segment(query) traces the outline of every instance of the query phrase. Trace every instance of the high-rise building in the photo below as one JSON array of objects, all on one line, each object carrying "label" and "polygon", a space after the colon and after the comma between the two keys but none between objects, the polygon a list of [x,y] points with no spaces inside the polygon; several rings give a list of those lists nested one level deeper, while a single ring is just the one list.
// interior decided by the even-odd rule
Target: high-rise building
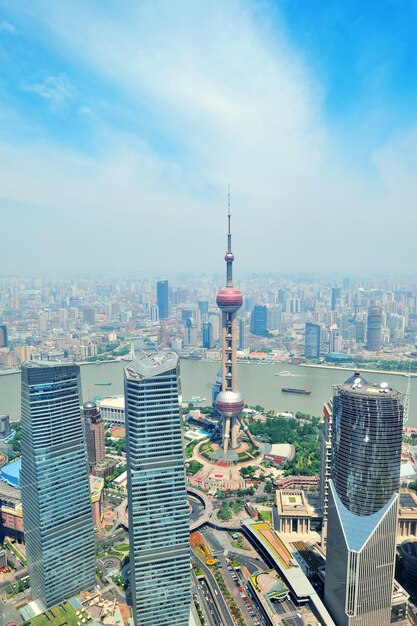
[{"label": "high-rise building", "polygon": [[209,308],[209,304],[208,300],[204,300],[202,301],[198,301],[198,307],[201,314],[202,315],[204,315],[208,314]]},{"label": "high-rise building", "polygon": [[267,306],[263,305],[254,305],[251,316],[251,333],[255,335],[262,336],[267,336],[267,328],[268,310]]},{"label": "high-rise building", "polygon": [[305,356],[308,358],[319,358],[320,354],[321,336],[321,328],[319,324],[315,324],[308,321],[305,325]]},{"label": "high-rise building", "polygon": [[335,324],[330,327],[329,332],[329,353],[338,352],[341,350],[341,341],[340,332],[336,324]]},{"label": "high-rise building", "polygon": [[96,314],[94,306],[87,306],[83,308],[83,321],[91,325],[95,325],[95,316]]},{"label": "high-rise building", "polygon": [[162,280],[157,282],[157,304],[159,311],[159,319],[168,319],[169,315],[169,305],[168,284],[168,280]]},{"label": "high-rise building", "polygon": [[341,293],[341,289],[337,287],[332,287],[331,292],[331,310],[334,311],[336,310],[337,304],[338,299],[340,299]]},{"label": "high-rise building", "polygon": [[190,603],[190,567],[189,518],[186,490],[181,428],[179,358],[173,352],[161,352],[153,355],[145,355],[125,368],[126,429],[127,453],[128,512],[129,518],[131,589],[135,626],[188,626]]},{"label": "high-rise building", "polygon": [[246,319],[242,318],[238,321],[239,335],[238,350],[245,350],[249,345],[249,332],[248,323]]},{"label": "high-rise building", "polygon": [[93,523],[85,443],[80,407],[81,403],[79,366],[29,361],[22,366],[22,459],[21,480],[23,515],[28,566],[33,599],[40,599],[46,607],[50,607],[82,590],[92,590],[95,584],[95,552]]},{"label": "high-rise building", "polygon": [[204,322],[202,326],[202,342],[203,348],[204,348],[208,349],[212,347],[213,343],[212,334],[212,326],[210,322]]},{"label": "high-rise building", "polygon": [[88,463],[90,468],[90,471],[94,473],[94,467],[99,464],[105,462],[105,440],[104,421],[101,416],[100,411],[96,403],[92,402],[86,402],[83,406],[83,413],[84,421]]},{"label": "high-rise building", "polygon": [[185,346],[192,347],[197,345],[198,331],[197,324],[194,317],[189,317],[186,321],[184,331],[184,338],[183,345]]},{"label": "high-rise building", "polygon": [[371,351],[381,351],[382,329],[382,307],[378,306],[372,306],[368,309],[367,332],[367,349]]},{"label": "high-rise building", "polygon": [[8,347],[8,337],[7,326],[3,324],[4,325],[0,325],[0,348],[7,347]]},{"label": "high-rise building", "polygon": [[331,479],[329,480],[325,596],[325,603],[337,625],[389,626],[393,589],[398,508],[403,418],[404,414],[404,396],[384,383],[378,386],[369,383],[356,372],[345,384],[334,386],[332,433],[331,437],[332,453]]}]

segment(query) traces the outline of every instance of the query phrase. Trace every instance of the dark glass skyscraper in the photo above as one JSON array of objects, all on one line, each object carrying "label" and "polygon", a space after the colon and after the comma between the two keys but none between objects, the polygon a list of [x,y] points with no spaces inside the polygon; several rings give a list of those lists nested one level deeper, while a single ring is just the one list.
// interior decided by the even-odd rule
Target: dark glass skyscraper
[{"label": "dark glass skyscraper", "polygon": [[168,352],[143,356],[125,368],[125,382],[128,500],[131,582],[133,610],[136,626],[188,626],[191,597],[190,590],[190,567],[189,516],[185,482],[184,458],[181,431],[179,361],[177,354]]},{"label": "dark glass skyscraper", "polygon": [[157,304],[159,311],[159,319],[168,319],[169,315],[169,307],[168,284],[168,280],[157,281]]},{"label": "dark glass skyscraper", "polygon": [[329,502],[328,509],[325,603],[335,621],[338,625],[388,626],[390,619],[394,574],[396,529],[397,524],[402,432],[404,409],[404,396],[384,383],[378,386],[368,382],[356,373],[342,385],[334,386],[332,433],[331,437],[332,455],[332,467],[328,493]]},{"label": "dark glass skyscraper", "polygon": [[332,311],[336,310],[337,304],[337,300],[340,298],[341,292],[340,288],[336,287],[332,287],[331,292],[331,309]]},{"label": "dark glass skyscraper", "polygon": [[95,583],[95,558],[94,535],[86,452],[80,407],[81,403],[79,366],[54,363],[46,364],[32,361],[22,365],[22,461],[21,480],[23,515],[28,566],[33,598],[41,600],[46,607],[50,607],[82,590],[91,590]]}]

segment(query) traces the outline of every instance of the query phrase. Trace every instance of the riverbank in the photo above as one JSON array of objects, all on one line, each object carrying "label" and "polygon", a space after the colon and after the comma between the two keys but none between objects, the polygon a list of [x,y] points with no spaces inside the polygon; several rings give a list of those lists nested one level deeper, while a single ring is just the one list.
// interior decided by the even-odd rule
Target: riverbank
[{"label": "riverbank", "polygon": [[347,367],[333,365],[323,364],[317,364],[301,363],[298,367],[314,368],[331,370],[352,371],[357,371],[374,373],[400,376],[416,378],[417,377],[417,373],[412,373],[390,370],[374,369],[363,367],[345,366]]}]

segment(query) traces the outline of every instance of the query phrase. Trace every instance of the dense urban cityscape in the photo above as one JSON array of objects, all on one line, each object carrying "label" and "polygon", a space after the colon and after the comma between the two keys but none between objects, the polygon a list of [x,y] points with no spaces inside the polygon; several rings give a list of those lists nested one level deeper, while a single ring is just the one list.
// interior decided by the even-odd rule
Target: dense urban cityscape
[{"label": "dense urban cityscape", "polygon": [[[216,279],[187,277],[175,288],[169,280],[118,281],[86,280],[65,282],[4,278],[1,291],[1,383],[21,377],[21,408],[1,415],[0,502],[2,623],[41,626],[49,624],[223,625],[406,624],[417,620],[414,602],[417,566],[417,428],[409,425],[411,382],[417,363],[416,341],[417,301],[413,285],[397,283],[377,287],[376,279],[318,279],[309,283],[305,277],[253,277],[234,286],[230,201],[229,192],[225,287],[216,290]],[[335,382],[322,399],[322,415],[263,407],[263,393],[249,406],[238,388],[238,366],[260,371],[276,396],[293,396],[296,406],[318,390],[299,387],[297,371],[327,372]],[[211,396],[183,398],[181,366],[196,371],[207,360],[219,370],[208,384]],[[124,394],[112,395],[112,380],[100,380],[102,367],[116,367],[113,376],[124,377]],[[407,381],[405,393],[386,382],[385,377]],[[86,390],[79,373],[86,369],[93,372]]]},{"label": "dense urban cityscape", "polygon": [[0,626],[417,626],[417,275],[416,271],[417,49],[415,0],[380,0],[376,2],[321,0],[70,0],[0,1]]}]

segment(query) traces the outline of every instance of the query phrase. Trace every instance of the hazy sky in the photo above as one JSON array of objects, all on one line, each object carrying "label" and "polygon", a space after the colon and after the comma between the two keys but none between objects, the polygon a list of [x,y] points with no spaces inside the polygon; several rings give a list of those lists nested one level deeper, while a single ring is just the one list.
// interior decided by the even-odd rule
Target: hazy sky
[{"label": "hazy sky", "polygon": [[252,0],[0,0],[0,273],[123,270],[159,273],[189,270],[216,272],[222,269],[225,240],[227,182],[231,184],[236,271],[306,270],[356,272],[416,270],[417,196],[417,2],[413,0]]}]

